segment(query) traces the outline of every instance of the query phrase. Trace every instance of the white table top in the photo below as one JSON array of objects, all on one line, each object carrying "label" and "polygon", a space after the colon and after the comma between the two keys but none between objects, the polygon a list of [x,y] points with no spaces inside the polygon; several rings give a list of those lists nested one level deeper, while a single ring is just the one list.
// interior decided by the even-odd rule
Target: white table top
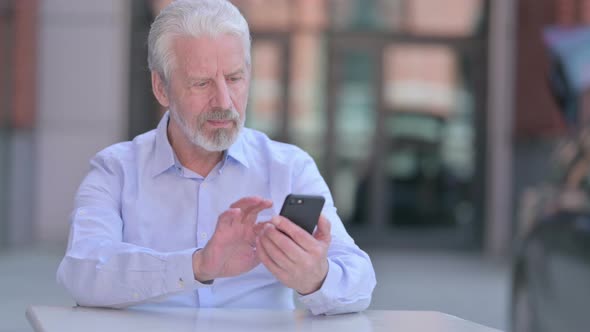
[{"label": "white table top", "polygon": [[36,332],[100,331],[115,332],[121,331],[162,332],[173,331],[177,332],[190,331],[222,332],[251,331],[262,332],[266,331],[281,332],[310,331],[347,332],[383,331],[394,332],[499,332],[500,331],[477,324],[443,313],[427,311],[402,311],[368,310],[361,313],[331,316],[313,316],[304,310],[282,311],[247,309],[205,309],[152,307],[121,310],[75,307],[32,306],[27,309],[26,316]]}]

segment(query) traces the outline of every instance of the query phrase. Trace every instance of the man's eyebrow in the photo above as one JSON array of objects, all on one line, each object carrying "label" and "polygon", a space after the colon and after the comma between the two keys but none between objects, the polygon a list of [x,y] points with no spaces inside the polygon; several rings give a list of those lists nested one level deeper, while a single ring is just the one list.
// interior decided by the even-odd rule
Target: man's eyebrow
[{"label": "man's eyebrow", "polygon": [[[199,82],[206,81],[210,79],[209,77],[201,76],[189,76],[188,78],[188,82],[192,83],[195,82]],[[244,74],[245,72],[244,68],[240,68],[228,74],[224,75],[225,77],[236,76],[234,75]]]},{"label": "man's eyebrow", "polygon": [[199,82],[208,80],[210,79],[206,77],[190,76],[189,76],[187,80],[189,82]]},{"label": "man's eyebrow", "polygon": [[243,74],[244,73],[244,69],[242,68],[240,68],[230,73],[225,75],[226,76],[234,76],[239,74]]}]

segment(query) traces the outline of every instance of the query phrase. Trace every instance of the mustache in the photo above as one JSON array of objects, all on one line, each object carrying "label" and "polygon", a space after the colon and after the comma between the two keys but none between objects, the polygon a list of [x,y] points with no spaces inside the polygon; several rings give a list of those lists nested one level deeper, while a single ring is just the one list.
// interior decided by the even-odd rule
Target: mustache
[{"label": "mustache", "polygon": [[223,121],[235,121],[239,120],[239,115],[237,111],[233,109],[225,109],[217,108],[219,109],[214,109],[208,112],[203,114],[203,120],[208,121],[206,120]]}]

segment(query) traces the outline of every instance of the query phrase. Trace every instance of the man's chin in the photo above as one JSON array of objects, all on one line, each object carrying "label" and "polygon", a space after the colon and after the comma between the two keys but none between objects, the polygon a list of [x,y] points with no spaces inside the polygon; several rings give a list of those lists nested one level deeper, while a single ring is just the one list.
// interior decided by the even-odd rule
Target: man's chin
[{"label": "man's chin", "polygon": [[220,128],[215,130],[207,136],[207,138],[202,140],[202,142],[193,142],[194,144],[199,146],[204,149],[211,152],[218,152],[226,150],[232,145],[234,144],[238,137],[239,133],[239,128],[234,127],[232,128]]}]

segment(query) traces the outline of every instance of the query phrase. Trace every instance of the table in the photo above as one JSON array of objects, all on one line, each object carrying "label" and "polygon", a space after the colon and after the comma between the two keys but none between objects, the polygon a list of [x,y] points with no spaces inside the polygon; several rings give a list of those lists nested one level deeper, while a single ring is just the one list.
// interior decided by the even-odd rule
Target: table
[{"label": "table", "polygon": [[36,332],[58,332],[81,331],[88,332],[99,331],[116,332],[120,331],[163,332],[173,331],[178,332],[190,331],[223,332],[255,331],[292,332],[303,331],[324,332],[344,332],[348,331],[361,332],[369,331],[378,332],[501,332],[493,329],[449,315],[438,312],[426,311],[404,311],[370,310],[359,313],[330,316],[314,316],[304,310],[280,311],[252,309],[224,309],[216,308],[206,309],[158,307],[132,308],[123,310],[77,307],[31,306],[26,310],[26,316]]}]

